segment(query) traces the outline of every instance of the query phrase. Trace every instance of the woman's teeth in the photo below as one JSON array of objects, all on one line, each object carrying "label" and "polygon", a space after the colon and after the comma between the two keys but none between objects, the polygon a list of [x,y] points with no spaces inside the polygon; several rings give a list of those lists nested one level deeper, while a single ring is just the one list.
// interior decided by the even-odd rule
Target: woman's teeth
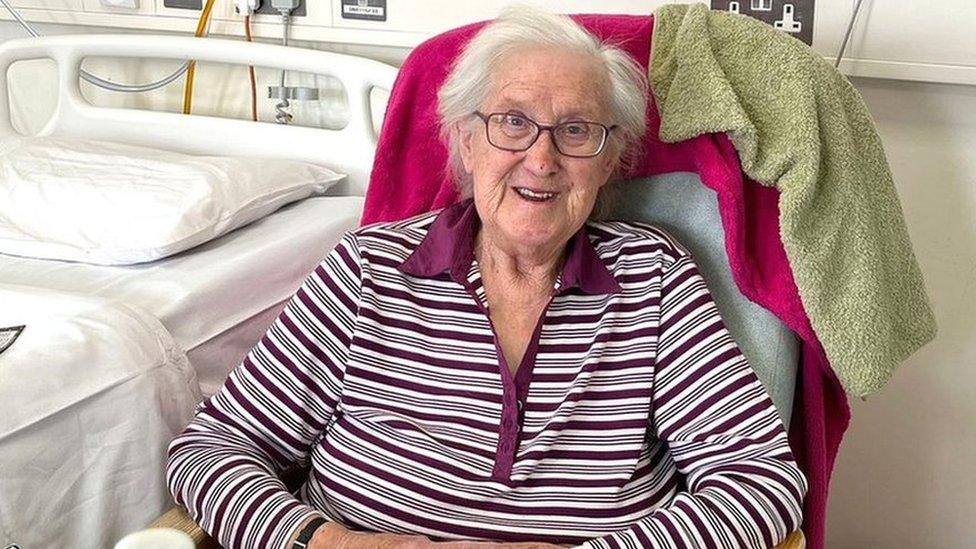
[{"label": "woman's teeth", "polygon": [[515,190],[521,197],[531,201],[543,202],[555,197],[557,193],[547,192],[535,192],[524,188],[516,187]]}]

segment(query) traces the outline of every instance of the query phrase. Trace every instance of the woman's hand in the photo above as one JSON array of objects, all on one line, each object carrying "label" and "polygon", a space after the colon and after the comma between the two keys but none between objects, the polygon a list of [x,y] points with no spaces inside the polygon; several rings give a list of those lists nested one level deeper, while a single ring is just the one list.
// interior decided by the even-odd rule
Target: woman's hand
[{"label": "woman's hand", "polygon": [[489,541],[453,541],[446,543],[437,543],[430,546],[431,548],[442,549],[563,549],[572,545],[554,545],[550,543],[544,543],[537,541],[530,541],[515,543],[501,543]]},{"label": "woman's hand", "polygon": [[420,549],[429,547],[432,542],[423,536],[354,532],[335,522],[328,522],[316,530],[308,545],[308,549]]},{"label": "woman's hand", "polygon": [[425,541],[415,545],[404,546],[404,549],[562,549],[572,546],[557,545],[541,542],[518,542],[514,543],[492,542],[464,541],[438,542]]},{"label": "woman's hand", "polygon": [[465,541],[434,542],[423,536],[354,532],[335,522],[329,522],[318,529],[308,545],[308,549],[563,549],[571,546],[556,545],[540,542],[523,542],[513,543]]}]

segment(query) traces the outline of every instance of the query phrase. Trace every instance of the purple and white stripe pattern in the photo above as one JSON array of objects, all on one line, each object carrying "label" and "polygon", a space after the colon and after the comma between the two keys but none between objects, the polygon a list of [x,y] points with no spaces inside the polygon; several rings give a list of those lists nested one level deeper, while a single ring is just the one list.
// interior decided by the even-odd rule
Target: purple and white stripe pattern
[{"label": "purple and white stripe pattern", "polygon": [[[576,544],[588,548],[695,547],[769,548],[799,526],[806,481],[797,467],[772,402],[726,330],[689,252],[664,232],[651,226],[619,222],[587,223],[566,261],[612,275],[615,288],[594,287],[590,274],[562,276],[515,378],[500,359],[476,264],[467,246],[461,275],[432,268],[424,277],[405,272],[404,263],[421,247],[439,216],[434,212],[397,223],[377,224],[349,233],[309,277],[268,332],[170,447],[169,485],[178,502],[226,547],[282,547],[300,522],[316,514],[360,530],[422,534],[435,539],[485,539]],[[274,474],[294,462],[311,466],[311,474],[296,498],[288,493]],[[437,228],[463,240],[471,227]],[[460,204],[441,214],[458,216]]]}]

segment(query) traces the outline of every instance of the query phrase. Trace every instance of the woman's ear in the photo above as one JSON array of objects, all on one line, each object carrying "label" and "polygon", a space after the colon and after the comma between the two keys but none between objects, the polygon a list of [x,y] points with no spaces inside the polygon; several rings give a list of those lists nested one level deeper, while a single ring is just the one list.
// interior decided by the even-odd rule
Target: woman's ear
[{"label": "woman's ear", "polygon": [[618,146],[614,145],[613,147],[606,151],[600,158],[604,172],[607,174],[607,178],[603,185],[612,180],[616,180],[620,178],[624,168],[621,164],[622,158],[622,152]]},{"label": "woman's ear", "polygon": [[459,145],[459,150],[463,167],[467,173],[471,173],[473,168],[473,158],[474,156],[472,147],[473,143],[473,132],[471,131],[470,124],[467,124],[462,121],[455,122],[453,131],[457,132],[457,136]]}]

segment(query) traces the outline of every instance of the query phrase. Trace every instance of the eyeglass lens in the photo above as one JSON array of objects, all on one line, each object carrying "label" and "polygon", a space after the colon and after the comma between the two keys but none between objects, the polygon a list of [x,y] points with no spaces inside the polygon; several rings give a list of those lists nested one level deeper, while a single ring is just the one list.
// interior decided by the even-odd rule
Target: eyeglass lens
[{"label": "eyeglass lens", "polygon": [[[511,113],[497,113],[489,116],[487,122],[489,142],[496,147],[512,151],[523,151],[531,147],[537,139],[540,129],[538,124],[524,116]],[[581,121],[571,121],[555,125],[551,131],[555,146],[563,154],[573,156],[594,156],[601,151],[606,135],[606,128],[598,124]]]}]

